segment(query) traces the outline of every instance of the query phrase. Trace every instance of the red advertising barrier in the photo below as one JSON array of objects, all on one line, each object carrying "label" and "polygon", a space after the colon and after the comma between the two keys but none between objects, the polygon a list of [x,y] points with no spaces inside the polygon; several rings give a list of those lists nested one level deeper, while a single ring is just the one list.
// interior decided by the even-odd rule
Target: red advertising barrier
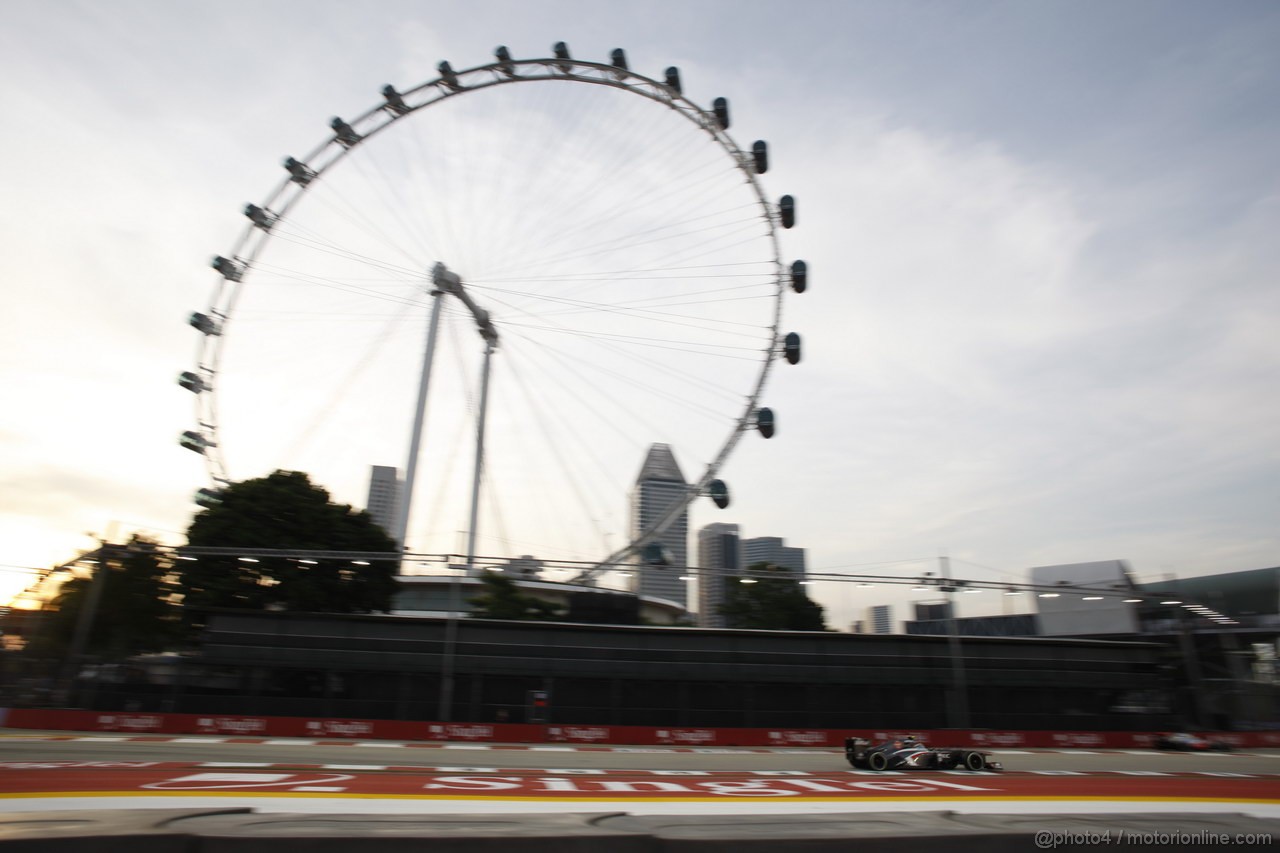
[{"label": "red advertising barrier", "polygon": [[[1153,747],[1156,732],[1098,732],[882,729],[878,730],[740,729],[553,724],[463,723],[150,713],[30,709],[0,709],[0,727],[144,734],[201,734],[251,738],[266,737],[330,738],[427,741],[461,741],[503,743],[545,743],[695,747],[840,747],[846,737],[856,736],[878,741],[913,735],[926,744],[1005,749],[1013,748],[1104,749]],[[1202,733],[1205,737],[1226,742],[1237,748],[1280,748],[1280,731],[1232,733]]]}]

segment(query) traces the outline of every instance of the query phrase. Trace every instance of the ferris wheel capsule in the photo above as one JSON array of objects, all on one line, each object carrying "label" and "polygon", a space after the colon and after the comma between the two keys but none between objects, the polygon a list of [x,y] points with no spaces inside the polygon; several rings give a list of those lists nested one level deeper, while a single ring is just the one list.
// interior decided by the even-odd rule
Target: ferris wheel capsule
[{"label": "ferris wheel capsule", "polygon": [[284,166],[291,176],[291,181],[305,187],[316,177],[316,173],[305,164],[292,157],[287,157],[284,162]]},{"label": "ferris wheel capsule", "polygon": [[179,444],[183,447],[197,453],[204,454],[210,444],[209,440],[202,434],[196,431],[190,430],[183,432],[179,438]]},{"label": "ferris wheel capsule", "polygon": [[763,407],[756,412],[756,427],[763,437],[767,439],[772,437],[775,433],[775,417],[771,408]]},{"label": "ferris wheel capsule", "polygon": [[729,108],[727,99],[723,97],[718,97],[713,102],[713,113],[717,123],[721,130],[727,130],[730,126]]},{"label": "ferris wheel capsule", "polygon": [[792,332],[786,335],[784,341],[784,356],[789,364],[793,365],[799,363],[801,356],[801,340],[799,334]]},{"label": "ferris wheel capsule", "polygon": [[802,260],[796,260],[790,267],[792,289],[798,294],[805,292],[807,285],[807,263]]},{"label": "ferris wheel capsule", "polygon": [[194,393],[201,393],[209,387],[197,373],[187,371],[180,374],[178,384],[183,388]]},{"label": "ferris wheel capsule", "polygon": [[556,58],[558,60],[557,65],[563,73],[567,73],[572,70],[573,65],[568,47],[565,42],[559,41],[553,47],[553,51]]},{"label": "ferris wheel capsule", "polygon": [[196,491],[194,497],[194,502],[199,506],[206,509],[218,506],[223,503],[223,498],[220,490],[213,489],[205,487]]},{"label": "ferris wheel capsule", "polygon": [[386,102],[385,107],[396,115],[403,115],[410,111],[408,104],[404,101],[403,96],[390,84],[386,84],[382,90],[382,94]]},{"label": "ferris wheel capsule", "polygon": [[214,320],[204,313],[198,312],[193,312],[189,318],[189,324],[206,336],[216,336],[220,334],[220,327]]},{"label": "ferris wheel capsule", "polygon": [[335,137],[340,144],[347,148],[351,147],[358,143],[362,138],[347,122],[338,117],[331,118],[330,127],[335,132]]},{"label": "ferris wheel capsule", "polygon": [[495,49],[495,57],[502,73],[509,77],[514,75],[514,68],[509,50],[506,46],[500,46]]},{"label": "ferris wheel capsule", "polygon": [[460,88],[459,82],[456,73],[449,62],[446,59],[438,64],[437,69],[443,83],[449,88],[456,91]]},{"label": "ferris wheel capsule", "polygon": [[727,508],[730,502],[729,491],[727,486],[722,479],[714,479],[708,485],[708,494],[719,509]]},{"label": "ferris wheel capsule", "polygon": [[756,174],[764,174],[768,171],[769,165],[768,146],[766,142],[762,140],[758,140],[752,144],[752,158]]},{"label": "ferris wheel capsule", "polygon": [[677,95],[682,94],[682,86],[679,71],[677,67],[672,66],[665,69],[665,85]]},{"label": "ferris wheel capsule", "polygon": [[646,564],[654,566],[670,566],[674,561],[674,556],[670,548],[661,542],[652,542],[643,547],[642,554],[642,559]]},{"label": "ferris wheel capsule", "polygon": [[781,224],[784,229],[789,229],[793,227],[795,223],[795,203],[794,198],[790,195],[783,195],[779,201],[778,208]]}]

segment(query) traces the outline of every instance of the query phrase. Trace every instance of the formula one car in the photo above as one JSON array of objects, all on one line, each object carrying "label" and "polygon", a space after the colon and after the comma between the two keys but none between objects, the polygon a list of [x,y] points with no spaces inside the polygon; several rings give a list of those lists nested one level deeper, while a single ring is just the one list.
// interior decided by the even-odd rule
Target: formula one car
[{"label": "formula one car", "polygon": [[1188,733],[1165,733],[1158,736],[1154,742],[1154,748],[1162,750],[1191,751],[1231,751],[1232,745],[1222,741],[1213,741]]},{"label": "formula one car", "polygon": [[1002,764],[991,760],[989,753],[969,749],[953,748],[929,748],[912,738],[887,741],[874,746],[868,739],[852,737],[845,740],[845,756],[853,768],[876,771],[908,769],[934,769],[939,770],[962,769],[973,771],[1003,770]]}]

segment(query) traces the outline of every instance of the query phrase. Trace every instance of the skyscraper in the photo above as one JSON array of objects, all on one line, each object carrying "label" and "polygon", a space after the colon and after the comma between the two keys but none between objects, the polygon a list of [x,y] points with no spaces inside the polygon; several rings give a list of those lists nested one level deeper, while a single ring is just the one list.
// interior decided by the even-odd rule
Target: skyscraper
[{"label": "skyscraper", "polygon": [[701,627],[725,627],[725,617],[718,612],[725,599],[726,593],[725,585],[727,576],[741,575],[743,567],[738,524],[712,523],[698,530],[698,541],[696,585],[697,593],[697,624]]},{"label": "skyscraper", "polygon": [[[651,526],[676,502],[685,496],[688,486],[668,444],[655,444],[650,447],[631,496],[630,517],[630,533],[634,540]],[[679,580],[688,564],[688,513],[686,507],[656,540],[666,546],[670,553],[672,566],[649,566],[639,559],[636,564],[632,588],[638,594],[663,598],[688,608],[688,598],[684,581]]]},{"label": "skyscraper", "polygon": [[806,573],[806,564],[805,549],[785,546],[782,537],[759,537],[750,539],[742,540],[743,563],[746,568],[761,562],[772,564],[787,569],[803,579]]},{"label": "skyscraper", "polygon": [[877,605],[867,608],[867,622],[871,628],[871,632],[877,634],[888,634],[893,633],[893,626],[890,605]]},{"label": "skyscraper", "polygon": [[376,466],[371,466],[370,481],[366,509],[378,525],[390,536],[394,538],[397,511],[401,486],[396,468],[388,466]]}]

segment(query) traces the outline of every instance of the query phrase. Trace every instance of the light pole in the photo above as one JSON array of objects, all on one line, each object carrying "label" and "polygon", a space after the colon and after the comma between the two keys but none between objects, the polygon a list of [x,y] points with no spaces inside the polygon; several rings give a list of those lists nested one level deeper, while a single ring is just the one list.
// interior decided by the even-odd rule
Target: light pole
[{"label": "light pole", "polygon": [[940,557],[942,589],[946,595],[949,657],[951,662],[952,682],[951,700],[947,704],[947,713],[948,727],[954,729],[968,728],[969,716],[967,697],[967,685],[959,631],[955,612],[954,585],[951,579],[949,558],[945,555]]},{"label": "light pole", "polygon": [[76,677],[84,657],[89,638],[102,597],[108,572],[107,562],[109,551],[105,541],[100,541],[99,549],[80,558],[77,562],[86,561],[86,557],[94,557],[94,568],[90,570],[89,586],[84,603],[78,615],[76,626],[64,669],[62,691],[64,704],[70,701]]}]

